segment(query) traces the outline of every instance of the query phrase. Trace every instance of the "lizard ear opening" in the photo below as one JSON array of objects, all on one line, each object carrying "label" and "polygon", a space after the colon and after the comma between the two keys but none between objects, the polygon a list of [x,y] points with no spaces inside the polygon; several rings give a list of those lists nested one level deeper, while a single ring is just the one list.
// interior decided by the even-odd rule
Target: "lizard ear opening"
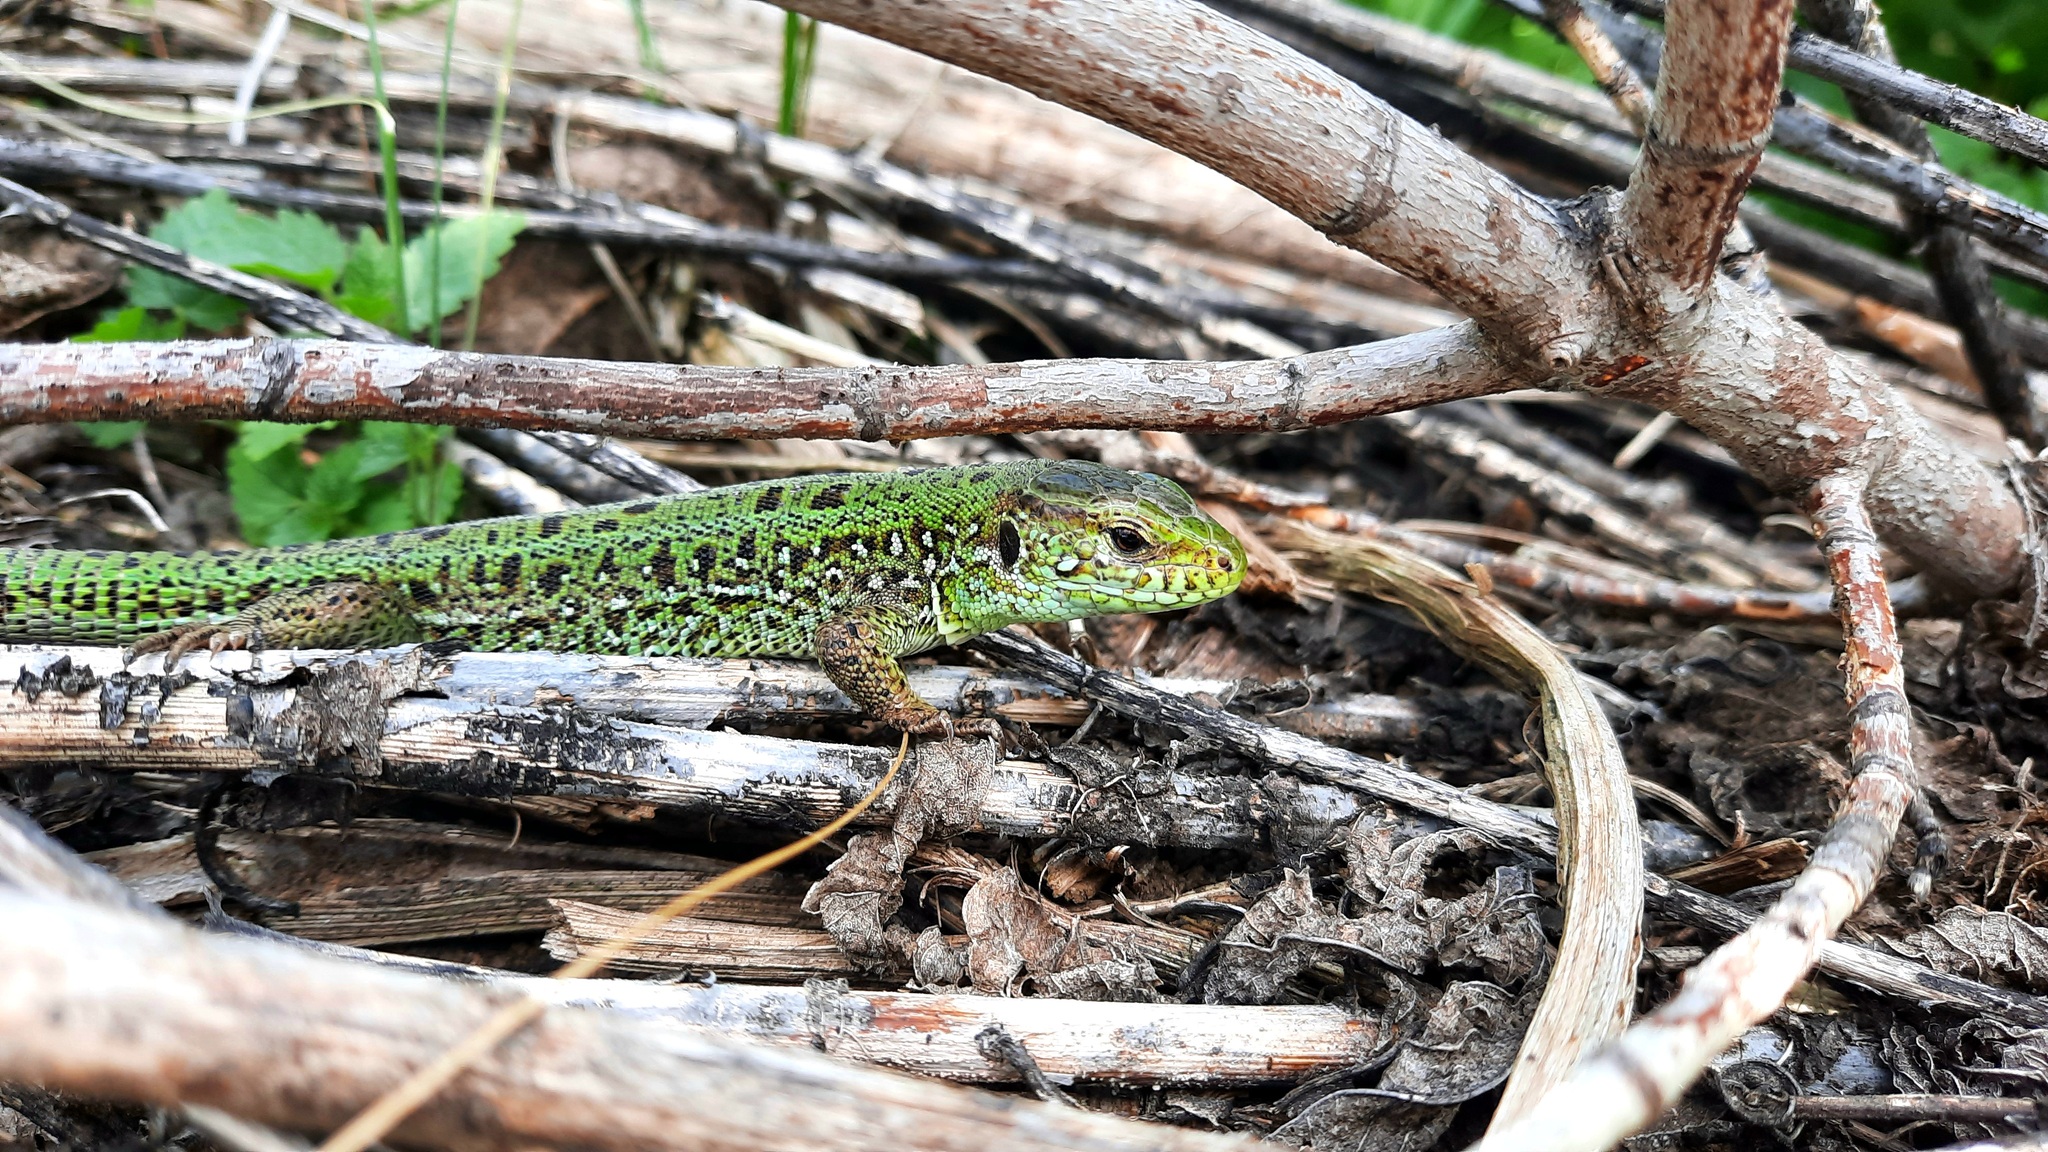
[{"label": "lizard ear opening", "polygon": [[1000,559],[1004,568],[1011,569],[1017,565],[1021,556],[1021,539],[1014,522],[1005,519],[998,524],[997,541]]}]

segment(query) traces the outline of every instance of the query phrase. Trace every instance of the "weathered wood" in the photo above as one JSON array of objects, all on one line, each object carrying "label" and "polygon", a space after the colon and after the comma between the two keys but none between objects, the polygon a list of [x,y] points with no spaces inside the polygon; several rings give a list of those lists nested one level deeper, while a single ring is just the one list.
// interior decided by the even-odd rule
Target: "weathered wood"
[{"label": "weathered wood", "polygon": [[[520,994],[334,959],[271,942],[200,934],[171,922],[0,888],[0,1056],[0,1079],[89,1097],[163,1105],[205,1104],[276,1127],[315,1133],[334,1128]],[[562,1146],[622,1152],[787,1149],[959,1152],[1149,1149],[1219,1152],[1253,1147],[1251,1142],[997,1096],[850,1064],[789,1046],[768,1046],[581,1009],[556,1007],[485,1057],[406,1121],[392,1137],[404,1147],[496,1150]]]}]

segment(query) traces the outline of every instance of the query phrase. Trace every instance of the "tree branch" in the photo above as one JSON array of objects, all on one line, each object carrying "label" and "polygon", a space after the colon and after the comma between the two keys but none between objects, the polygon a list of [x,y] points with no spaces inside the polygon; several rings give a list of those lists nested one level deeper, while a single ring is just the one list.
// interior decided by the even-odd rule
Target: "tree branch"
[{"label": "tree branch", "polygon": [[1640,270],[1655,279],[1649,289],[1661,297],[1667,287],[1678,296],[1662,302],[1666,310],[1679,311],[1703,292],[1715,275],[1723,245],[1749,181],[1769,139],[1792,10],[1791,0],[1678,0],[1667,21],[1667,41],[1648,136],[1620,209],[1621,239]]},{"label": "tree branch", "polygon": [[[2025,157],[2039,164],[2048,165],[2048,123],[1968,90],[1873,58],[1800,29],[1793,29],[1787,60],[1797,69],[1859,95],[1888,102],[1907,113]],[[1664,17],[1666,8],[1663,0],[1619,0],[1621,6],[1648,16]]]},{"label": "tree branch", "polygon": [[[1926,263],[1948,316],[1962,338],[1971,367],[1983,387],[1986,400],[2008,434],[2037,451],[2048,444],[2048,422],[2035,403],[2018,347],[2006,320],[2004,302],[1994,293],[1985,262],[1978,256],[1966,233],[1952,223],[1944,224],[1902,197],[1900,202],[1916,234],[1927,240]],[[1822,34],[1876,60],[1897,62],[1874,5],[1868,0],[1805,0],[1801,9]],[[1924,124],[1881,101],[1851,93],[1850,102],[1858,117],[1925,163],[1937,159]]]},{"label": "tree branch", "polygon": [[1549,205],[1327,69],[1237,22],[1176,0],[1123,0],[1112,7],[1072,0],[940,0],[878,5],[849,0],[793,0],[785,6],[920,51],[1100,118],[1227,173],[1331,237],[1429,285],[1496,334],[1532,352],[1589,326],[1584,298],[1556,288],[1591,279],[1584,255],[1564,240],[1563,221]]},{"label": "tree branch", "polygon": [[1373,344],[1269,361],[1195,362],[1084,359],[977,365],[840,368],[735,368],[458,353],[419,348],[273,339],[175,342],[138,345],[0,345],[0,423],[118,419],[389,420],[469,426],[559,429],[676,439],[849,438],[895,440],[1066,427],[1151,428],[1196,432],[1292,430],[1510,390],[1516,381],[1487,351],[1475,326],[1467,323]]}]

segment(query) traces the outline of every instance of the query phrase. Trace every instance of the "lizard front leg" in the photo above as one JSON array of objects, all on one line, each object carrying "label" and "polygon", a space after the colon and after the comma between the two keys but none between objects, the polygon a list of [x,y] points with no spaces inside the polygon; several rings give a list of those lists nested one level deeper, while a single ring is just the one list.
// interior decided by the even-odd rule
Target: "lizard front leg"
[{"label": "lizard front leg", "polygon": [[954,718],[913,693],[898,658],[904,648],[902,625],[885,609],[869,608],[826,621],[817,632],[817,656],[825,672],[865,712],[901,731],[923,735],[995,737],[1001,729],[991,718]]},{"label": "lizard front leg", "polygon": [[341,580],[275,593],[252,604],[226,620],[184,624],[140,638],[130,650],[133,656],[164,650],[166,671],[175,667],[184,656],[203,645],[215,652],[229,649],[304,648],[370,648],[424,640],[425,636],[405,602],[382,587],[365,581]]}]

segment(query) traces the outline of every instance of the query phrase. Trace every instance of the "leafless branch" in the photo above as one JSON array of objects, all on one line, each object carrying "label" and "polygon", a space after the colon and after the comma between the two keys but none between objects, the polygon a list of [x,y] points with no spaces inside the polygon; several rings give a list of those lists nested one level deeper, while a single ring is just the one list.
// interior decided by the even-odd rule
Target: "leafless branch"
[{"label": "leafless branch", "polygon": [[[1941,224],[1907,202],[1901,204],[1928,245],[1926,262],[1949,316],[1961,335],[1972,369],[1984,388],[1986,398],[2008,433],[2037,451],[2048,443],[2048,427],[2032,396],[2024,366],[2007,321],[2003,301],[1993,292],[1985,262],[1978,257],[1966,234],[1952,224]],[[1802,9],[1823,35],[1871,58],[1890,63],[1897,63],[1874,4],[1867,0],[1806,0]],[[1859,118],[1908,151],[1915,158],[1926,163],[1936,158],[1926,126],[1883,102],[1852,94],[1850,98]]]},{"label": "leafless branch", "polygon": [[[1960,87],[1903,69],[1891,62],[1873,58],[1806,31],[1794,29],[1787,57],[1793,67],[1864,97],[1885,101],[1908,113],[2033,160],[2036,164],[2048,164],[2048,123]],[[1650,16],[1665,16],[1665,0],[1621,0],[1623,6]]]},{"label": "leafless branch", "polygon": [[[808,437],[903,440],[977,432],[1026,431],[1055,427],[1139,427],[1200,431],[1286,430],[1327,424],[1439,401],[1491,394],[1513,387],[1470,324],[1464,324],[1380,343],[1278,360],[1206,363],[1087,359],[982,365],[754,369],[491,355],[351,344],[270,340],[172,342],[148,345],[0,345],[0,421],[35,422],[123,418],[186,421],[213,418],[284,420],[370,419],[595,432],[679,439]],[[133,388],[145,376],[153,382],[146,394]]]},{"label": "leafless branch", "polygon": [[1747,185],[1769,139],[1792,4],[1789,0],[1679,0],[1669,12],[1667,40],[1649,134],[1619,212],[1623,243],[1660,297],[1665,284],[1678,294],[1659,306],[1677,312],[1700,294],[1715,275],[1723,245]]},{"label": "leafless branch", "polygon": [[1555,287],[1589,279],[1583,255],[1562,241],[1555,211],[1509,180],[1326,69],[1237,23],[1176,0],[1124,0],[1111,14],[1093,5],[994,0],[947,4],[869,5],[846,0],[803,0],[788,7],[952,62],[1105,120],[1227,173],[1333,238],[1424,282],[1468,314],[1533,349],[1588,327],[1580,299]]}]

